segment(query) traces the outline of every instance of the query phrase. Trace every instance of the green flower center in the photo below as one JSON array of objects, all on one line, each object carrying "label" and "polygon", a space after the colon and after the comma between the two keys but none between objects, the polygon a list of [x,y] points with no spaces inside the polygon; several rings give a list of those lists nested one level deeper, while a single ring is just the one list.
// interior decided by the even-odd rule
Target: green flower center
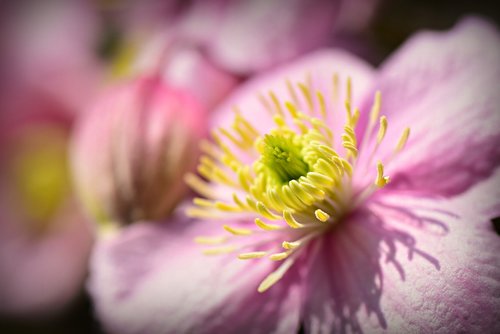
[{"label": "green flower center", "polygon": [[265,134],[263,141],[260,163],[266,167],[271,175],[273,175],[278,182],[282,184],[288,183],[290,181],[299,179],[301,176],[305,176],[309,171],[309,166],[303,159],[302,151],[303,147],[299,140],[298,141],[296,136],[289,136]]}]

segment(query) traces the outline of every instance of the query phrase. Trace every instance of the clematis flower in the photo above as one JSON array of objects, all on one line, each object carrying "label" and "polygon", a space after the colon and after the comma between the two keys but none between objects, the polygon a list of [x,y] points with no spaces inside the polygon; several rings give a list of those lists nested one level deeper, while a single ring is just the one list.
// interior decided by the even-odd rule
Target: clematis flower
[{"label": "clematis flower", "polygon": [[86,99],[90,98],[96,90],[101,68],[93,52],[94,30],[91,23],[97,18],[83,2],[53,2],[28,6],[24,3],[3,2],[0,35],[2,46],[0,89],[0,317],[41,317],[58,315],[81,293],[93,239],[93,227],[82,213],[74,196],[67,160],[69,140],[74,121]]},{"label": "clematis flower", "polygon": [[189,43],[176,36],[175,32],[167,31],[167,33],[158,33],[145,43],[143,50],[138,54],[137,59],[133,62],[131,72],[133,73],[159,75],[172,87],[187,91],[191,94],[206,108],[210,110],[216,106],[231,90],[235,88],[240,81],[235,75],[216,66],[210,62],[209,58],[204,55],[202,51]]},{"label": "clematis flower", "polygon": [[167,217],[186,193],[187,188],[182,179],[183,174],[194,169],[196,165],[198,141],[206,134],[206,112],[192,96],[183,90],[171,88],[158,77],[143,77],[121,84],[111,89],[98,100],[90,112],[83,117],[74,135],[73,160],[75,179],[83,201],[95,218],[100,221],[126,224],[145,219],[156,220]]},{"label": "clematis flower", "polygon": [[291,333],[301,329],[313,333],[348,332],[382,333],[447,332],[497,332],[500,328],[495,312],[500,305],[500,245],[491,220],[500,214],[499,97],[496,91],[499,83],[500,36],[495,26],[471,17],[445,33],[422,32],[412,38],[377,70],[345,51],[323,50],[251,81],[234,94],[216,113],[213,145],[205,142],[199,171],[203,178],[191,174],[186,181],[201,194],[187,210],[197,221],[172,217],[169,225],[142,224],[133,226],[114,238],[100,241],[93,256],[89,289],[95,301],[98,316],[109,331],[122,333],[219,332],[268,332]]},{"label": "clematis flower", "polygon": [[[73,300],[81,290],[87,271],[87,263],[93,241],[93,228],[85,218],[73,196],[67,161],[68,138],[71,121],[58,112],[59,108],[48,103],[43,106],[49,109],[44,112],[35,113],[8,123],[2,118],[2,139],[0,143],[0,154],[2,161],[0,172],[0,206],[2,214],[0,220],[0,294],[2,301],[0,308],[0,313],[5,316],[45,316],[59,312]],[[40,109],[42,100],[34,101]]]}]

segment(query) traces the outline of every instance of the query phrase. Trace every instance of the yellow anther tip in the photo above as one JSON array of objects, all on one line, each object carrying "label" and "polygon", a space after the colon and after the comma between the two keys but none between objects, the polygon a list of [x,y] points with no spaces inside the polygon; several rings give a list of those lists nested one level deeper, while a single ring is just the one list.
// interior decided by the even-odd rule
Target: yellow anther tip
[{"label": "yellow anther tip", "polygon": [[259,293],[262,293],[266,291],[278,281],[279,281],[281,277],[273,273],[272,273],[264,279],[264,281],[259,285],[258,289],[257,289]]},{"label": "yellow anther tip", "polygon": [[271,224],[266,223],[259,218],[256,218],[255,220],[255,224],[260,228],[264,230],[270,231],[275,230],[281,229],[281,227],[277,225]]},{"label": "yellow anther tip", "polygon": [[380,162],[378,162],[377,167],[377,179],[376,177],[375,185],[380,188],[384,187],[389,181],[390,180],[388,176],[384,176],[384,167],[382,163]]},{"label": "yellow anther tip", "polygon": [[288,257],[289,253],[287,252],[282,252],[280,253],[272,254],[269,258],[274,261],[280,261]]},{"label": "yellow anther tip", "polygon": [[315,215],[318,220],[322,222],[327,222],[330,217],[330,215],[322,210],[321,209],[317,209],[316,211],[315,209]]},{"label": "yellow anther tip", "polygon": [[291,242],[285,241],[282,243],[282,247],[288,250],[290,250],[296,248],[300,246],[300,242]]},{"label": "yellow anther tip", "polygon": [[243,236],[252,234],[253,232],[252,230],[243,228],[235,228],[228,225],[223,225],[224,230],[234,235]]},{"label": "yellow anther tip", "polygon": [[261,251],[257,251],[259,252],[255,252],[243,253],[238,255],[238,259],[244,260],[260,258],[265,257],[263,256],[267,255],[267,252]]}]

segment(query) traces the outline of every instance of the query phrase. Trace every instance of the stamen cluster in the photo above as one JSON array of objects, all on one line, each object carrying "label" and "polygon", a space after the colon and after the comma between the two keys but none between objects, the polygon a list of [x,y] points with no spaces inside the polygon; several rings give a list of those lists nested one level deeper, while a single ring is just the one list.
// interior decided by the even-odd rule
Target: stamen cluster
[{"label": "stamen cluster", "polygon": [[[292,265],[308,243],[329,230],[341,221],[342,217],[378,189],[384,187],[390,180],[384,173],[384,166],[380,161],[376,164],[374,181],[360,189],[354,189],[352,181],[359,153],[367,144],[377,120],[380,124],[376,140],[368,160],[369,166],[385,135],[387,127],[387,118],[380,116],[381,94],[376,92],[369,123],[360,148],[354,131],[360,115],[359,109],[351,109],[352,99],[351,79],[347,79],[345,105],[346,119],[341,136],[341,151],[335,149],[333,132],[329,123],[334,118],[322,91],[313,92],[312,83],[293,85],[287,80],[287,86],[291,101],[281,102],[272,91],[268,97],[260,96],[263,105],[269,112],[276,127],[267,133],[262,133],[235,108],[235,115],[231,130],[220,128],[212,133],[215,143],[203,142],[201,147],[205,153],[197,170],[208,182],[193,174],[189,174],[186,180],[191,187],[205,198],[194,198],[194,206],[188,210],[189,216],[233,221],[222,226],[228,234],[215,237],[197,237],[197,243],[217,246],[204,251],[208,255],[237,252],[237,257],[242,260],[267,257],[283,263],[261,283],[258,289],[261,293],[277,282]],[[408,138],[410,129],[406,129],[394,152],[401,151]],[[333,99],[338,95],[338,76],[333,74]],[[218,198],[218,194],[230,193],[232,198]],[[227,190],[223,191],[213,191],[214,184]],[[301,95],[303,103],[298,98],[297,89]]]}]

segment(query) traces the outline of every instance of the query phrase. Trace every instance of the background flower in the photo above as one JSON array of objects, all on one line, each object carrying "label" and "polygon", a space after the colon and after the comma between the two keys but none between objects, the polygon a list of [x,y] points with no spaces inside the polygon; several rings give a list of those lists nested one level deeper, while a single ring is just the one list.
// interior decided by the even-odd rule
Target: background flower
[{"label": "background flower", "polygon": [[206,111],[195,98],[185,91],[170,87],[158,77],[143,77],[119,85],[107,91],[81,120],[74,135],[73,156],[73,168],[76,182],[83,202],[96,220],[102,223],[130,224],[142,220],[159,220],[169,216],[177,204],[186,194],[187,188],[183,181],[183,175],[195,168],[198,155],[198,146],[200,139],[206,135]]},{"label": "background flower", "polygon": [[[3,5],[1,38],[2,48],[0,88],[0,158],[2,162],[0,169],[0,297],[2,301],[0,308],[1,317],[37,318],[54,317],[64,311],[80,294],[87,271],[87,262],[93,240],[93,229],[91,223],[85,219],[73,194],[67,158],[69,138],[73,123],[86,99],[92,98],[99,86],[101,67],[90,46],[95,38],[95,17],[83,3],[75,2],[65,5],[56,3],[35,8],[12,4]],[[60,49],[52,48],[55,43]],[[72,34],[69,27],[76,30]]]}]

